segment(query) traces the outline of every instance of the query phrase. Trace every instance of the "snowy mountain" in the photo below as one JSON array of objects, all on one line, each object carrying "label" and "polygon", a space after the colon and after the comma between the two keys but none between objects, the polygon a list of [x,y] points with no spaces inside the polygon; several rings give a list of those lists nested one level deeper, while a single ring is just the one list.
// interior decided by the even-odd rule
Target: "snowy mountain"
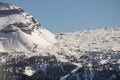
[{"label": "snowy mountain", "polygon": [[116,51],[120,51],[120,28],[101,28],[103,29],[88,30],[80,31],[65,33],[61,33],[56,35],[56,39],[58,40],[58,43],[54,44],[55,45],[51,47],[49,51],[49,48],[46,52],[46,53],[50,52],[48,53],[53,54],[57,56],[58,56],[59,60],[63,61],[67,61],[66,58],[70,58],[72,60],[70,57],[77,58],[78,58],[85,53],[92,52],[107,52]]},{"label": "snowy mountain", "polygon": [[75,69],[71,70],[72,71],[59,79],[62,80],[119,80],[120,74],[119,75],[120,71],[120,28],[101,28],[103,29],[88,30],[72,32],[67,33],[63,33],[56,35],[56,39],[57,38],[59,43],[58,44],[58,51],[56,50],[61,60],[61,56],[64,56],[64,59],[66,59],[74,65],[77,66]]},{"label": "snowy mountain", "polygon": [[0,79],[3,80],[120,80],[120,28],[106,28],[91,30],[78,31],[74,32],[62,33],[54,35],[46,29],[35,19],[29,13],[25,12],[22,8],[16,7],[16,6],[0,2]]},{"label": "snowy mountain", "polygon": [[44,49],[48,47],[49,46],[50,46],[56,42],[55,35],[50,32],[41,26],[41,25],[37,20],[33,18],[33,16],[26,12],[21,8],[17,7],[16,6],[4,3],[0,3],[0,52],[23,52],[36,51]]},{"label": "snowy mountain", "polygon": [[[74,32],[57,34],[55,38],[59,41],[52,46],[46,50],[38,54],[30,56],[26,55],[11,55],[7,53],[2,53],[0,54],[1,58],[1,63],[3,64],[1,69],[1,76],[6,76],[6,79],[4,80],[18,80],[18,78],[22,80],[48,80],[120,80],[120,58],[119,43],[120,45],[119,39],[120,29],[118,28],[102,28],[104,29],[89,30]],[[82,46],[81,47],[81,43],[85,43],[82,45],[87,45],[88,41],[90,43],[89,47],[86,46],[86,49]],[[108,40],[106,44],[102,42],[105,40]],[[115,49],[111,46],[115,45],[116,49]],[[96,35],[101,35],[101,37],[97,37]],[[100,49],[96,49],[99,45]],[[85,35],[86,35],[88,39],[87,41]],[[2,74],[3,73],[9,73],[7,74]],[[92,44],[94,42],[97,44]],[[96,42],[93,40],[96,39]],[[82,39],[83,41],[80,40]],[[103,34],[104,32],[104,36]]]},{"label": "snowy mountain", "polygon": [[88,30],[73,32],[67,33],[63,33],[59,35],[59,40],[61,47],[65,47],[64,46],[69,49],[73,47],[75,47],[80,50],[83,51],[104,51],[104,50],[108,51],[110,50],[115,51],[119,51],[120,49],[120,28],[101,28],[103,29]]}]

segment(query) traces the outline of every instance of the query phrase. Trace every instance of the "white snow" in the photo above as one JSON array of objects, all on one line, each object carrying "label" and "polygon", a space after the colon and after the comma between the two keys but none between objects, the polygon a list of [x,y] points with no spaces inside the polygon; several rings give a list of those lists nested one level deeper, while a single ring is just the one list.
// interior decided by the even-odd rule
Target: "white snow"
[{"label": "white snow", "polygon": [[20,8],[11,4],[4,3],[0,2],[0,10],[6,10],[13,9],[17,9]]},{"label": "white snow", "polygon": [[[49,48],[47,47],[54,45],[52,44],[56,43],[55,35],[50,32],[41,26],[37,26],[38,22],[34,23],[32,20],[33,17],[27,13],[25,12],[24,12],[20,14],[12,14],[4,16],[0,16],[0,31],[3,30],[12,30],[16,32],[10,32],[6,33],[0,32],[0,39],[1,39],[3,40],[0,40],[0,52],[23,52],[27,53],[33,51],[35,51],[40,52],[46,48]],[[5,10],[18,9],[18,7],[15,7],[15,6],[2,3],[0,3],[1,4],[0,7],[2,10]],[[13,24],[16,23],[22,23],[28,26],[27,27],[23,26],[25,27],[19,27],[12,25],[12,27],[10,27],[7,25]],[[30,33],[32,34],[28,34],[22,31],[22,29],[29,30],[33,28],[34,26],[34,30]],[[31,25],[27,25],[28,23]],[[1,38],[5,38],[3,39]]]},{"label": "white snow", "polygon": [[100,62],[101,64],[105,64],[108,63],[108,60],[101,60]]},{"label": "white snow", "polygon": [[[120,28],[106,28],[108,29],[101,28],[103,29],[89,30],[79,31],[67,33],[62,33],[64,34],[59,36],[62,38],[58,40],[60,40],[60,46],[66,48],[67,50],[70,49],[73,51],[76,49],[76,50],[80,49],[78,50],[85,51],[99,51],[108,50],[119,51],[120,49]],[[67,45],[67,47],[64,47],[64,45]]]},{"label": "white snow", "polygon": [[[54,55],[57,59],[58,61],[63,62],[67,62],[72,63],[72,64],[77,66],[76,68],[71,71],[71,72],[60,78],[60,80],[66,80],[66,78],[71,75],[76,74],[75,77],[76,75],[77,80],[79,80],[79,76],[76,73],[82,66],[82,63],[75,63],[75,60],[80,61],[80,57],[85,54],[91,59],[94,55],[87,55],[90,53],[84,53],[87,52],[95,52],[120,51],[120,28],[105,28],[93,30],[88,30],[80,31],[65,33],[57,34],[56,36],[52,33],[50,32],[42,26],[41,25],[40,26],[38,21],[34,20],[33,16],[25,12],[19,14],[1,15],[0,16],[0,52],[18,53],[21,52],[26,53],[30,53],[28,54],[24,54],[28,57],[36,55],[48,56],[47,52],[48,53],[51,55]],[[96,59],[100,64],[105,64],[111,61],[112,62],[117,61],[118,65],[120,62],[119,58],[118,60],[114,59],[114,57],[118,57],[117,54],[112,54],[112,52],[109,56],[105,57],[104,56],[105,53],[100,54],[102,55],[95,56],[91,61],[85,61],[83,58],[83,63],[86,63],[88,64],[87,65],[90,69],[92,66],[92,60],[94,63]],[[0,3],[0,10],[5,10],[18,9],[20,8],[12,5],[11,5]],[[24,74],[29,75],[27,76],[31,76],[36,72],[31,67],[27,66],[25,69]],[[84,75],[83,77],[87,80],[87,76],[90,76],[90,80],[92,80],[94,75],[93,74],[92,70],[91,68],[88,75],[87,69],[85,70],[84,68]],[[21,23],[26,25],[28,26],[20,26],[20,27],[13,25],[9,27],[8,25],[14,24],[15,23]],[[3,57],[1,57],[0,59],[2,64],[3,63],[7,60]],[[46,70],[44,67],[40,69],[46,74]],[[26,33],[27,29],[28,31],[30,30],[31,31],[30,33]],[[5,30],[7,31],[11,31],[9,32],[1,32]],[[61,65],[62,71],[64,71],[62,67]],[[16,54],[12,54],[13,56]],[[113,61],[112,59],[113,56]],[[91,62],[89,63],[86,62]],[[34,51],[34,55],[33,53]]]},{"label": "white snow", "polygon": [[[73,69],[71,72],[60,78],[60,80],[66,80],[68,76],[72,75],[70,74],[75,74],[76,70],[77,72],[78,70],[79,69],[83,66],[79,63],[71,63],[77,66],[77,68]],[[76,75],[76,77],[77,77],[77,76]]]},{"label": "white snow", "polygon": [[28,76],[32,76],[35,72],[34,69],[33,71],[31,67],[25,67],[25,69],[24,74]]}]

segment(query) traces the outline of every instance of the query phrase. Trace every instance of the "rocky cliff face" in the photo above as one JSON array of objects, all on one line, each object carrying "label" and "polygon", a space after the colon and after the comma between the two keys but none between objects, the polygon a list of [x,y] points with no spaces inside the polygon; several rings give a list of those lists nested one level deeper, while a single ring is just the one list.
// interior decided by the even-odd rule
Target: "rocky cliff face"
[{"label": "rocky cliff face", "polygon": [[37,20],[33,18],[33,16],[28,13],[25,12],[22,8],[16,7],[16,6],[4,3],[0,3],[0,23],[1,21],[0,26],[0,52],[24,52],[39,51],[36,49],[40,49],[40,50],[44,49],[49,46],[50,46],[56,42],[56,40],[54,34],[53,34],[41,26],[41,25]]},{"label": "rocky cliff face", "polygon": [[106,28],[93,30],[77,31],[78,32],[63,33],[55,35],[50,32],[43,27],[40,23],[29,14],[27,13],[22,9],[13,5],[8,4],[4,3],[0,3],[0,79],[3,80],[120,80],[120,29],[118,28]]}]

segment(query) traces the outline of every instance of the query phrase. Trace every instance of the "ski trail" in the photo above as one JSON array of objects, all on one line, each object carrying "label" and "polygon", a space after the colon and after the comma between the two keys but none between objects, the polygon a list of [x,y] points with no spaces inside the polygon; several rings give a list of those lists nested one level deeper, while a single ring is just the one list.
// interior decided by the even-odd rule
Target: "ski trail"
[{"label": "ski trail", "polygon": [[82,67],[82,65],[77,63],[72,63],[77,66],[76,68],[71,71],[71,72],[60,78],[60,80],[66,80],[69,75],[70,77],[70,75],[75,73],[77,71]]}]

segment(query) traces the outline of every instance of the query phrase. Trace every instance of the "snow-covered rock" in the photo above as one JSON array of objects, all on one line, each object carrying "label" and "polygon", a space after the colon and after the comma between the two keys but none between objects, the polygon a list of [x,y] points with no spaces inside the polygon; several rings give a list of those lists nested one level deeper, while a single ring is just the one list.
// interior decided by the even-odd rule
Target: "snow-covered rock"
[{"label": "snow-covered rock", "polygon": [[16,7],[16,6],[4,3],[1,3],[0,1],[0,52],[22,52],[39,51],[37,52],[41,51],[49,46],[51,46],[55,43],[56,43],[55,35],[50,32],[42,26],[41,25],[37,20],[33,18],[33,16],[25,12],[22,8]]},{"label": "snow-covered rock", "polygon": [[[56,35],[53,34],[43,27],[37,20],[33,18],[33,16],[27,13],[22,9],[13,5],[8,4],[4,3],[0,3],[0,79],[3,80],[19,80],[17,79],[24,80],[77,80],[119,80],[120,74],[118,74],[120,71],[120,28],[106,28],[91,30],[78,31],[74,32],[56,34]],[[25,54],[28,53],[30,54]]]},{"label": "snow-covered rock", "polygon": [[71,49],[71,51],[75,51],[73,52],[78,51],[76,52],[85,51],[110,51],[108,50],[115,51],[120,51],[120,28],[103,28],[99,29],[91,30],[78,31],[74,32],[64,33],[57,35],[57,38],[59,38],[60,47],[64,49],[64,48],[68,50]]},{"label": "snow-covered rock", "polygon": [[25,67],[25,69],[24,74],[28,76],[32,76],[35,72],[34,69],[33,71],[31,67]]}]

